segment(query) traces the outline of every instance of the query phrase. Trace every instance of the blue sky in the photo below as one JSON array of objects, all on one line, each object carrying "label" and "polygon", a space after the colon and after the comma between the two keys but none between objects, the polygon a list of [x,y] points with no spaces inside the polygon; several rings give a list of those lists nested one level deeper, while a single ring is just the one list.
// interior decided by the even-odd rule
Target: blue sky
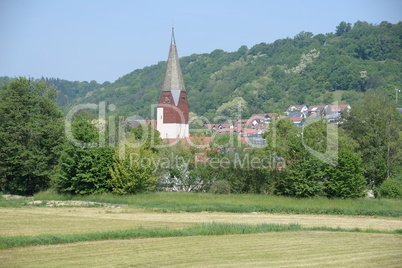
[{"label": "blue sky", "polygon": [[337,25],[342,21],[354,23],[358,20],[378,24],[382,21],[396,23],[402,20],[402,0],[358,0],[316,1],[308,0],[300,1],[242,0],[165,1],[145,0],[138,1],[118,0],[109,1],[95,0],[0,0],[0,76],[58,77],[62,79],[84,81],[95,80],[99,82],[113,81],[132,71],[167,59],[172,23],[175,28],[175,33],[179,56],[186,56],[196,53],[209,53],[216,49],[235,51],[242,45],[252,46],[262,42],[270,43],[281,38],[292,37],[302,31],[308,31],[314,34],[334,32]]}]

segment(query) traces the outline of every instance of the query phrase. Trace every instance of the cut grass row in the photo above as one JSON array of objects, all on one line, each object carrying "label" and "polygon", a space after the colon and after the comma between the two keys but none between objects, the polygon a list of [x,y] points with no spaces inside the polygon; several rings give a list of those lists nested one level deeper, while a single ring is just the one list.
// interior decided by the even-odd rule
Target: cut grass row
[{"label": "cut grass row", "polygon": [[257,213],[197,212],[188,212],[166,213],[149,211],[139,208],[130,207],[120,208],[100,207],[102,208],[88,207],[22,207],[20,208],[0,208],[0,236],[32,236],[46,234],[62,234],[100,232],[134,229],[139,227],[154,228],[163,228],[178,229],[193,226],[199,224],[213,223],[262,224],[287,224],[296,223],[306,227],[328,226],[334,228],[346,228],[375,229],[387,231],[402,229],[402,218],[390,217],[355,216],[333,215],[279,214]]},{"label": "cut grass row", "polygon": [[385,267],[401,267],[402,259],[401,251],[402,245],[401,235],[356,233],[295,231],[297,232],[277,232],[241,235],[182,237],[175,237],[123,240],[110,240],[57,245],[15,248],[0,250],[0,266],[5,267],[126,267],[289,267]]},{"label": "cut grass row", "polygon": [[402,199],[339,199],[317,198],[304,198],[306,199],[275,196],[246,194],[226,195],[216,195],[204,193],[171,193],[161,192],[135,195],[121,196],[110,194],[91,195],[83,196],[61,195],[51,192],[43,192],[35,195],[34,200],[80,200],[116,204],[124,204],[135,207],[144,208],[154,211],[161,212],[199,212],[203,211],[216,212],[248,213],[253,212],[300,214],[320,214],[343,215],[383,216],[390,217],[398,217],[402,216]]},{"label": "cut grass row", "polygon": [[75,234],[47,234],[35,236],[26,236],[0,237],[0,249],[5,249],[17,247],[22,247],[42,245],[51,245],[84,242],[108,240],[119,240],[139,238],[153,238],[176,237],[199,236],[222,235],[245,234],[249,234],[273,232],[300,231],[319,231],[342,232],[376,233],[389,234],[402,234],[402,230],[388,231],[383,231],[371,229],[364,230],[357,228],[352,229],[321,227],[304,227],[298,224],[261,224],[257,225],[239,224],[212,223],[208,224],[203,224],[181,229],[155,228],[138,228],[129,230]]}]

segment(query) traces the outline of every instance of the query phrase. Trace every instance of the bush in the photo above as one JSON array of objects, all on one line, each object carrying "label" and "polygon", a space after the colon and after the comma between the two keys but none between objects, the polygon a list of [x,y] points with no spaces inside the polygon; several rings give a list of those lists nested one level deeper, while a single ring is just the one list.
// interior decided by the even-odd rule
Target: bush
[{"label": "bush", "polygon": [[377,189],[376,194],[377,197],[390,198],[402,198],[402,181],[397,179],[392,178],[388,178],[383,182],[381,186]]},{"label": "bush", "polygon": [[[157,155],[150,149],[144,148],[131,148],[123,144],[122,146],[125,146],[125,158],[120,160],[120,152],[117,150],[114,155],[114,161],[110,170],[111,177],[110,184],[113,192],[119,194],[136,194],[155,190],[159,178],[153,174],[155,167],[151,164],[156,162]],[[120,145],[119,148],[122,148]]]},{"label": "bush", "polygon": [[211,185],[210,189],[210,193],[217,194],[229,194],[231,191],[230,183],[226,180],[217,180]]}]

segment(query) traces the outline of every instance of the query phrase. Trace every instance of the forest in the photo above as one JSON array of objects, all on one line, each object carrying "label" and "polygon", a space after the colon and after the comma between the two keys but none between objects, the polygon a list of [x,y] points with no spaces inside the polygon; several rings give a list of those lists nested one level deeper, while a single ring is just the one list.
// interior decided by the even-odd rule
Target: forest
[{"label": "forest", "polygon": [[[212,138],[211,150],[207,151],[181,143],[171,147],[164,145],[157,132],[149,128],[125,128],[127,138],[115,145],[113,135],[120,116],[138,115],[144,118],[151,118],[150,105],[157,102],[160,93],[166,62],[135,70],[112,83],[74,82],[53,78],[32,79],[0,77],[0,192],[29,195],[49,188],[61,193],[84,194],[111,192],[118,194],[132,194],[161,190],[190,191],[209,191],[215,193],[251,193],[306,197],[318,196],[348,198],[364,197],[370,189],[378,197],[402,197],[402,117],[395,102],[395,88],[402,89],[402,22],[395,24],[384,22],[377,25],[359,21],[353,24],[342,22],[337,26],[334,33],[317,34],[302,32],[292,38],[279,39],[270,44],[262,43],[249,48],[243,46],[234,52],[215,50],[208,54],[191,55],[180,59],[191,111],[210,120],[218,116],[225,104],[236,98],[244,100],[244,119],[255,113],[277,112],[281,115],[290,104],[328,104],[335,101],[351,104],[352,111],[342,114],[342,121],[337,127],[337,153],[335,162],[319,161],[308,148],[324,154],[330,144],[326,120],[317,121],[301,131],[288,120],[280,120],[272,124],[264,136],[268,145],[264,148],[247,149],[240,143],[226,143],[234,138],[229,135]],[[72,134],[75,139],[88,146],[75,146],[65,135],[65,114],[78,103],[113,104],[116,108],[108,114],[108,120],[101,128],[97,113],[86,111],[76,114],[72,123]],[[247,159],[268,159],[269,163],[253,167]],[[194,138],[202,144],[205,138],[202,133],[195,133]],[[99,146],[101,136],[107,141],[114,146]],[[223,153],[225,147],[236,147],[232,153]],[[131,147],[126,143],[141,142],[141,146]],[[178,165],[171,165],[172,160],[183,159]],[[132,155],[142,159],[147,161],[133,161]]]}]

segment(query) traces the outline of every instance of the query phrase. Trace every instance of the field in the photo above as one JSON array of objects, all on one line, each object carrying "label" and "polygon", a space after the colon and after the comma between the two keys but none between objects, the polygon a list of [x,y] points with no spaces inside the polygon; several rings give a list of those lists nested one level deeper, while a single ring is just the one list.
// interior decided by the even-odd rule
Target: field
[{"label": "field", "polygon": [[[169,193],[129,197],[98,196],[86,197],[97,202],[109,200],[115,205],[79,203],[68,203],[77,198],[43,193],[32,198],[21,200],[0,200],[0,267],[136,267],[151,266],[194,267],[244,266],[253,267],[379,267],[402,267],[402,219],[400,215],[401,200],[324,200],[318,205],[316,200],[296,200],[262,196],[227,196],[175,194]],[[241,210],[252,207],[261,208],[272,202],[287,213],[270,213],[258,211],[244,212],[229,212],[221,211],[225,205],[242,206]],[[60,200],[57,207],[49,207],[43,204],[37,205],[28,202],[40,199],[45,200]],[[308,212],[314,207],[322,213],[292,214],[301,203]],[[394,217],[358,215],[358,211],[368,214],[382,209]],[[331,212],[339,212],[343,209],[357,215],[340,215]],[[189,211],[197,207],[208,207],[212,211]],[[371,208],[367,208],[371,201]]]}]

